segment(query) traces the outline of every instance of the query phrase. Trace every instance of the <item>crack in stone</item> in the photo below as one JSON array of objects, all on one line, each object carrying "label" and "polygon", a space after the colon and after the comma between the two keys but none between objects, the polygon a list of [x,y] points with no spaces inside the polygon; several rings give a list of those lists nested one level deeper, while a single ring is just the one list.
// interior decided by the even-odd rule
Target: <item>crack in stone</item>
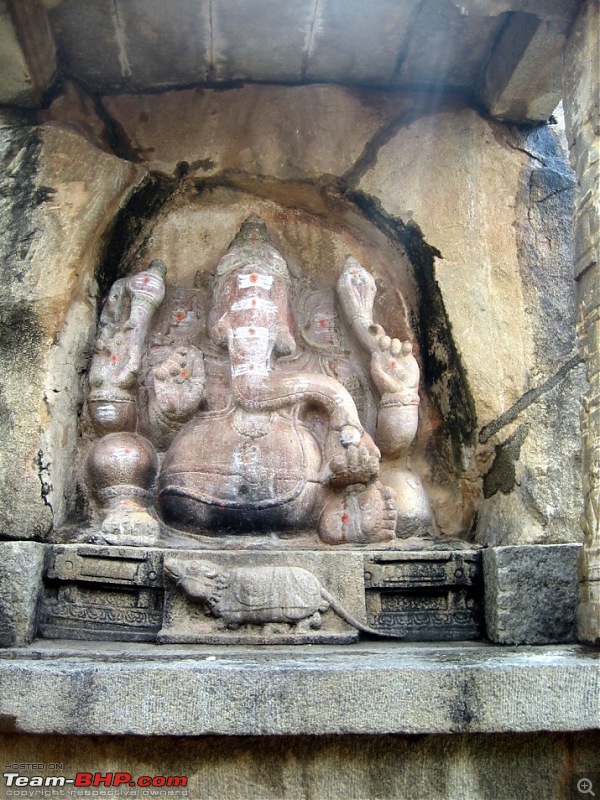
[{"label": "crack in stone", "polygon": [[481,444],[485,444],[491,438],[500,430],[515,420],[519,414],[542,396],[550,391],[558,385],[569,372],[583,362],[582,356],[578,354],[567,361],[558,371],[539,386],[524,393],[506,412],[502,414],[495,420],[482,428],[479,434],[478,440]]},{"label": "crack in stone", "polygon": [[422,1],[417,8],[410,23],[407,27],[406,33],[397,57],[395,66],[391,78],[391,83],[393,83],[395,79],[398,79],[409,52],[410,45],[413,39],[413,34],[418,22],[420,16],[423,10],[424,3]]},{"label": "crack in stone", "polygon": [[118,49],[118,58],[121,71],[122,77],[127,78],[132,77],[132,71],[128,59],[126,48],[126,40],[124,27],[118,7],[118,0],[113,0],[113,5],[115,28],[115,39]]},{"label": "crack in stone", "polygon": [[39,449],[37,457],[38,476],[41,484],[41,497],[45,505],[53,512],[52,504],[49,502],[48,498],[52,491],[52,484],[46,479],[49,475],[50,462],[44,463],[43,459],[44,455],[42,450]]},{"label": "crack in stone", "polygon": [[423,108],[421,107],[406,112],[395,118],[378,130],[375,134],[365,145],[361,154],[353,165],[342,177],[347,186],[353,189],[370,169],[376,165],[379,151],[384,145],[388,143],[399,130],[417,120],[423,114]]},{"label": "crack in stone", "polygon": [[370,169],[376,165],[380,149],[388,143],[403,127],[407,127],[420,118],[433,110],[438,111],[454,107],[456,101],[452,99],[439,99],[435,104],[434,110],[427,101],[426,97],[414,107],[405,111],[381,127],[366,143],[361,154],[351,168],[342,175],[341,180],[351,189],[355,189],[361,179]]},{"label": "crack in stone", "polygon": [[140,163],[142,160],[136,152],[123,127],[109,112],[103,102],[102,97],[95,95],[90,95],[93,102],[95,111],[104,126],[102,134],[105,143],[110,147],[113,154],[119,158],[135,163]]},{"label": "crack in stone", "polygon": [[209,46],[209,66],[207,78],[209,82],[214,81],[216,76],[215,51],[214,21],[213,6],[213,0],[209,0],[208,13],[208,24]]},{"label": "crack in stone", "polygon": [[543,167],[547,166],[547,162],[537,155],[533,153],[525,148],[513,144],[509,141],[507,139],[506,142],[511,149],[521,152],[525,154],[529,157],[539,162]]},{"label": "crack in stone", "polygon": [[312,12],[309,28],[307,32],[301,70],[301,81],[305,81],[307,76],[309,60],[311,56],[315,41],[317,24],[318,24],[320,0],[315,0]]},{"label": "crack in stone", "polygon": [[570,184],[550,193],[544,197],[538,200],[531,201],[539,204],[545,202],[551,198],[556,196],[564,192],[573,190],[574,184]]}]

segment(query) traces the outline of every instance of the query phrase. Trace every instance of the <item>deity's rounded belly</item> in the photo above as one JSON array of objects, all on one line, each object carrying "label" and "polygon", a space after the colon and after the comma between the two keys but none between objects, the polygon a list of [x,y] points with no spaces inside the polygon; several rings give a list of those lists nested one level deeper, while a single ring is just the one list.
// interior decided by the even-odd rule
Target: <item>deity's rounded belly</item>
[{"label": "deity's rounded belly", "polygon": [[208,414],[193,421],[178,435],[165,456],[159,479],[159,495],[161,507],[167,520],[175,526],[193,530],[221,523],[238,529],[309,525],[314,499],[319,491],[318,475],[321,461],[320,449],[312,435],[294,416],[265,412],[255,413],[237,409],[217,414]]}]

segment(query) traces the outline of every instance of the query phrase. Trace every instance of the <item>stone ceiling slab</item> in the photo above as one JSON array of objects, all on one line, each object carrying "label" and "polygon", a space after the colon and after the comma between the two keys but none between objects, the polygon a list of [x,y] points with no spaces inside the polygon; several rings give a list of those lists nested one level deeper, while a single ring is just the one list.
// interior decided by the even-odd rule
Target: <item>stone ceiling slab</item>
[{"label": "stone ceiling slab", "polygon": [[246,0],[242,3],[232,3],[225,0],[218,1],[211,2],[213,55],[212,62],[215,79],[221,81],[244,79],[277,82],[298,82],[302,79],[306,48],[313,28],[318,0],[296,0],[292,3],[283,3],[279,0]]},{"label": "stone ceiling slab", "polygon": [[492,116],[506,120],[522,120],[543,121],[547,119],[558,104],[562,95],[562,51],[565,40],[566,26],[564,20],[558,23],[548,20],[541,20],[533,14],[515,13],[510,18],[485,69],[481,82],[480,95]]},{"label": "stone ceiling slab", "polygon": [[[339,83],[387,88],[421,88],[432,91],[457,90],[479,96],[495,117],[520,121],[536,121],[547,118],[555,106],[563,36],[578,9],[578,0],[370,0],[294,0],[293,4],[282,0],[168,0],[0,0],[3,13],[0,23],[2,50],[0,57],[0,103],[39,104],[53,74],[52,36],[63,75],[83,82],[92,93],[151,91],[241,81],[279,83]],[[49,57],[39,59],[39,32],[45,30]],[[40,86],[32,93],[27,90],[30,85]],[[20,13],[34,8],[34,14]]]},{"label": "stone ceiling slab", "polygon": [[195,0],[177,0],[177,11],[173,14],[173,5],[156,0],[90,0],[83,5],[79,0],[71,0],[51,10],[50,19],[58,46],[70,74],[81,79],[93,89],[104,91],[122,88],[163,88],[182,84],[201,83],[208,79],[210,68],[210,44],[211,36],[209,3]]},{"label": "stone ceiling slab", "polygon": [[410,36],[408,47],[394,83],[401,85],[427,85],[469,89],[491,49],[498,34],[505,23],[504,16],[478,16],[465,13],[465,9],[450,0],[424,0]]},{"label": "stone ceiling slab", "polygon": [[0,0],[0,104],[9,103],[17,103],[24,106],[35,106],[39,104],[42,95],[53,76],[56,68],[56,58],[54,44],[46,16],[38,7],[35,0],[22,0],[17,4],[12,4],[5,0]]},{"label": "stone ceiling slab", "polygon": [[117,38],[117,22],[115,18],[115,7],[112,0],[90,0],[85,7],[84,13],[76,0],[64,3],[50,12],[50,20],[55,39],[66,69],[71,75],[76,76],[90,86],[103,90],[121,85],[124,79],[122,60]]},{"label": "stone ceiling slab", "polygon": [[178,0],[177,14],[173,14],[171,3],[163,0],[115,0],[118,40],[124,69],[130,71],[132,81],[141,87],[150,84],[156,87],[202,82],[209,77],[211,62],[211,29],[209,3],[202,0]]},{"label": "stone ceiling slab", "polygon": [[368,4],[360,0],[326,0],[320,4],[307,59],[306,79],[320,81],[325,74],[332,80],[353,83],[387,85],[394,76],[399,55],[402,51],[420,4],[420,0],[407,0],[401,4],[394,0],[374,0]]}]

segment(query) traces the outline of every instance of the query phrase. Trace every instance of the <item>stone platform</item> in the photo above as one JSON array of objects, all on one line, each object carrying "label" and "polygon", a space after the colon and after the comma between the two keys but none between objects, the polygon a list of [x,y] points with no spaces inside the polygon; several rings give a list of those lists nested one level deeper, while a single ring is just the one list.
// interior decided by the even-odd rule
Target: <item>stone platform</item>
[{"label": "stone platform", "polygon": [[512,648],[476,643],[409,644],[405,643],[362,643],[343,646],[273,647],[232,647],[103,643],[99,644],[40,641],[25,648],[0,649],[0,729],[4,732],[110,735],[195,736],[210,734],[242,735],[333,734],[570,731],[600,728],[600,652],[577,645]]}]

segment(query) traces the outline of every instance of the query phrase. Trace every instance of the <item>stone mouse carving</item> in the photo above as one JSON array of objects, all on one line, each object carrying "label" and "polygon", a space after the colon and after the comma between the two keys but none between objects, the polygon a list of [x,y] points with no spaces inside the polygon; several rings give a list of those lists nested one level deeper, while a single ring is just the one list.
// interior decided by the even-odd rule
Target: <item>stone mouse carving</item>
[{"label": "stone mouse carving", "polygon": [[227,571],[210,561],[204,560],[185,561],[177,558],[167,558],[164,563],[164,573],[192,602],[202,604],[210,615],[222,620],[228,628],[234,630],[243,625],[261,625],[272,623],[303,624],[316,631],[322,624],[321,615],[330,609],[353,628],[373,636],[381,637],[386,635],[365,625],[345,609],[325,588],[314,574],[303,568],[292,566],[240,567]]}]

